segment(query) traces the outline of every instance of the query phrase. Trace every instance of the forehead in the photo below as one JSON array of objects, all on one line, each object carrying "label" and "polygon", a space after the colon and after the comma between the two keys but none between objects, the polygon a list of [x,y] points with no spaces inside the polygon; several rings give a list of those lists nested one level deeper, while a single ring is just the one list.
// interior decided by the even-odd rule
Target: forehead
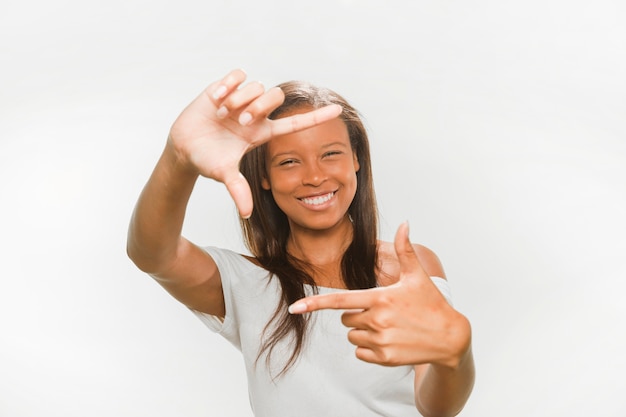
[{"label": "forehead", "polygon": [[[333,143],[340,144],[350,147],[350,140],[347,127],[343,120],[336,118],[304,130],[284,135],[276,136],[269,141],[267,145],[268,154],[271,155],[280,152],[288,152],[290,147],[294,151],[305,149],[313,149],[326,146]],[[279,118],[282,118],[297,114],[301,114],[306,112],[312,110],[312,107],[303,107],[285,113]]]}]

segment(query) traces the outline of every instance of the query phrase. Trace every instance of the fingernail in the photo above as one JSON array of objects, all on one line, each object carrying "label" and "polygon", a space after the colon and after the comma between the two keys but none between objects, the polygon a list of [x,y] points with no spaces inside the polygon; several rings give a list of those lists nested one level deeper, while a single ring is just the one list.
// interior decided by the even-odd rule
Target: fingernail
[{"label": "fingernail", "polygon": [[218,118],[222,119],[226,117],[228,113],[228,109],[224,106],[222,106],[217,110],[216,115]]},{"label": "fingernail", "polygon": [[225,86],[219,86],[215,91],[213,94],[213,98],[217,100],[217,99],[221,99],[225,94],[227,90]]},{"label": "fingernail", "polygon": [[252,115],[248,112],[244,112],[240,115],[239,119],[239,123],[244,126],[249,124],[250,123],[252,119]]},{"label": "fingernail", "polygon": [[297,314],[304,313],[307,309],[307,307],[305,303],[299,302],[297,302],[289,306],[288,311],[291,314]]}]

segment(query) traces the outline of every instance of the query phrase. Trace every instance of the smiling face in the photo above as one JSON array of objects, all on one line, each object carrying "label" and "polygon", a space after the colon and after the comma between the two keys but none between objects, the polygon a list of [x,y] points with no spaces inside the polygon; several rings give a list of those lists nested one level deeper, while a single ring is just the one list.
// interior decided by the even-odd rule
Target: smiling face
[{"label": "smiling face", "polygon": [[[277,206],[287,215],[292,231],[298,228],[319,231],[330,229],[349,221],[348,210],[357,190],[357,180],[356,173],[359,169],[359,163],[356,155],[351,148],[349,135],[345,123],[338,118],[300,132],[274,137],[267,145],[266,159],[267,177],[262,180],[262,188],[271,191]],[[304,108],[284,115],[301,113],[310,109]]]}]

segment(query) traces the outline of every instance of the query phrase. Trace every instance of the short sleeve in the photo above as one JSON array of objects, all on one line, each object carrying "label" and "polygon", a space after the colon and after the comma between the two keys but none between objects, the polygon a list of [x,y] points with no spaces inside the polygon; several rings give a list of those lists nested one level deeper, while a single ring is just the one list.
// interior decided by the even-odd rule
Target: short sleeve
[{"label": "short sleeve", "polygon": [[233,282],[239,278],[241,271],[237,271],[237,260],[232,256],[242,256],[226,250],[213,247],[205,247],[204,249],[213,259],[219,269],[225,304],[225,317],[223,321],[220,317],[215,316],[195,310],[191,310],[200,320],[204,324],[211,330],[221,335],[239,349],[241,348],[239,335],[237,329],[237,314],[233,291]]}]

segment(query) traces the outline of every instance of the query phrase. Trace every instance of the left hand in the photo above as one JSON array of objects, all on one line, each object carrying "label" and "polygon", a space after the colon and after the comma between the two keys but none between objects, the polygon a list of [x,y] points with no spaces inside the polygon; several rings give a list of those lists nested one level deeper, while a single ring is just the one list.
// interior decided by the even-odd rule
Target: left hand
[{"label": "left hand", "polygon": [[394,245],[400,266],[400,276],[398,282],[389,286],[363,290],[357,290],[306,297],[292,304],[289,309],[293,315],[325,309],[337,309],[348,310],[342,314],[342,323],[351,329],[348,334],[348,340],[356,346],[356,357],[364,361],[390,366],[432,363],[454,368],[460,363],[470,346],[471,332],[469,322],[465,317],[450,306],[422,267],[408,237],[408,224],[404,223],[399,228],[395,236]]}]

